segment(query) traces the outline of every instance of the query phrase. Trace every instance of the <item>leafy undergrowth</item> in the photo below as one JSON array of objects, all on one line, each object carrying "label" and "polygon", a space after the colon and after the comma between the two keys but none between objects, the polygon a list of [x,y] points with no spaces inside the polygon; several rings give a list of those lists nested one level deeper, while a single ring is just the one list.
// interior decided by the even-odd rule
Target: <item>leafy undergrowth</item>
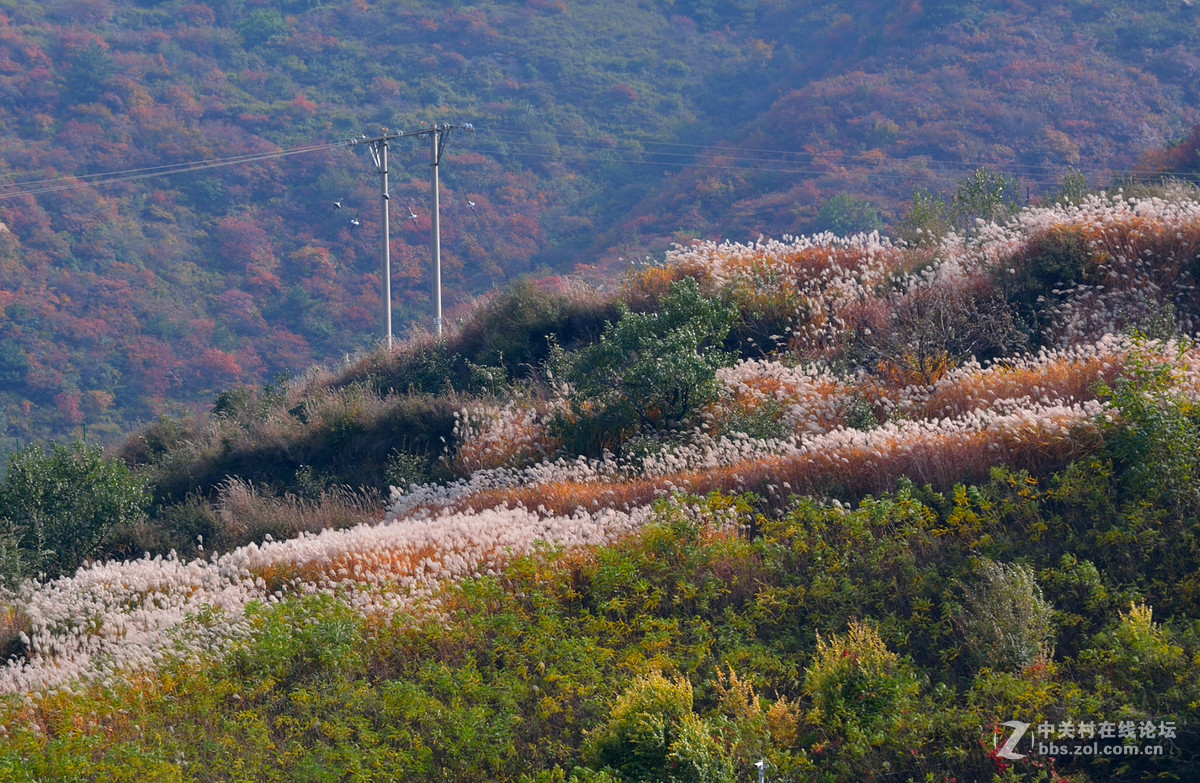
[{"label": "leafy undergrowth", "polygon": [[[6,779],[185,780],[747,780],[760,757],[768,761],[771,780],[919,779],[1096,780],[1190,777],[1198,686],[1194,521],[1149,512],[1140,497],[1120,498],[1119,475],[1111,461],[1093,459],[1044,481],[998,469],[988,482],[942,495],[905,484],[894,493],[850,508],[800,501],[782,517],[763,517],[757,496],[682,496],[658,503],[647,527],[611,546],[541,552],[511,560],[493,573],[445,586],[436,612],[400,612],[382,620],[327,594],[249,606],[248,635],[216,663],[176,662],[142,676],[48,694],[32,702],[7,701],[0,764]],[[1034,752],[1011,763],[995,754],[996,725],[1014,719],[1034,724],[1148,725],[1176,736],[1110,741],[1124,746],[1163,745],[1164,756],[1052,757]]]},{"label": "leafy undergrowth", "polygon": [[[160,508],[111,549],[154,542],[162,554],[19,583],[5,599],[1,770],[15,779],[136,779],[743,780],[764,757],[774,780],[910,779],[1095,780],[1193,776],[1200,588],[1195,522],[1200,505],[1200,352],[1187,337],[1200,317],[1192,280],[1200,260],[1200,202],[1179,189],[1162,197],[1111,195],[1022,212],[1013,221],[925,245],[898,246],[876,236],[799,238],[751,245],[697,244],[631,273],[619,293],[551,292],[529,284],[496,297],[445,342],[419,341],[293,385],[223,393],[211,419],[157,424],[122,452],[153,489]],[[1089,725],[1099,743],[1089,757],[1040,750],[1034,742],[1001,753],[1012,720],[1054,744]],[[1129,756],[1131,748],[1162,747],[1163,756]]]}]

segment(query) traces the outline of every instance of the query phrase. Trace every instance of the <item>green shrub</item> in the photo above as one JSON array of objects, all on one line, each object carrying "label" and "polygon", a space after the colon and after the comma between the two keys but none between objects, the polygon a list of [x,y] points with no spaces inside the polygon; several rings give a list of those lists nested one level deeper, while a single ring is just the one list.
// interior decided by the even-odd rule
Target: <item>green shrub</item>
[{"label": "green shrub", "polygon": [[1188,659],[1184,649],[1169,631],[1153,621],[1152,609],[1144,604],[1132,604],[1127,612],[1122,612],[1116,625],[1110,632],[1099,634],[1081,657],[1082,668],[1094,677],[1094,693],[1114,699],[1120,704],[1131,703],[1141,710],[1160,710],[1165,706],[1174,709],[1184,708],[1197,694],[1197,664]]},{"label": "green shrub", "polygon": [[[1133,351],[1126,362],[1126,374],[1111,385],[1101,384],[1099,395],[1118,415],[1114,422],[1102,422],[1106,437],[1106,449],[1112,456],[1119,470],[1122,487],[1129,496],[1143,498],[1153,504],[1173,511],[1181,517],[1194,517],[1200,506],[1200,406],[1179,388],[1179,372],[1172,365],[1158,359],[1148,350]],[[1187,346],[1179,346],[1181,353]]]},{"label": "green shrub", "polygon": [[137,558],[145,553],[164,554],[174,550],[182,557],[193,557],[211,549],[219,537],[222,522],[219,513],[202,493],[190,493],[182,502],[168,504],[154,510],[148,520],[116,533],[105,547],[102,556],[106,558]]},{"label": "green shrub", "polygon": [[522,278],[472,312],[457,338],[457,350],[474,364],[492,367],[503,367],[510,377],[531,377],[550,356],[550,345],[546,337],[553,336],[556,343],[569,347],[576,345],[582,340],[592,340],[602,330],[605,319],[614,316],[612,305],[598,297],[578,293],[566,294],[546,290],[527,278]]},{"label": "green shrub", "polygon": [[72,573],[89,558],[99,553],[116,531],[143,519],[150,502],[150,494],[143,480],[133,475],[123,462],[105,459],[99,447],[76,443],[70,446],[56,444],[49,451],[33,446],[10,457],[0,492],[0,515],[10,537],[8,549],[15,542],[20,550],[20,569],[26,575],[42,574],[51,577]]},{"label": "green shrub", "polygon": [[1003,265],[992,271],[992,278],[1031,339],[1038,345],[1044,338],[1044,330],[1050,325],[1057,305],[1066,297],[1066,293],[1085,280],[1089,264],[1088,238],[1080,231],[1071,229],[1055,229],[1034,235],[1020,255],[1011,262],[1012,266]]},{"label": "green shrub", "polygon": [[639,432],[658,432],[687,422],[716,395],[715,371],[735,358],[720,347],[737,317],[733,306],[703,297],[696,282],[688,278],[672,284],[668,294],[663,300],[661,313],[635,313],[621,304],[619,321],[608,325],[599,341],[565,358],[566,379],[571,386],[569,400],[573,421],[560,422],[560,433],[573,440],[579,451],[598,453],[601,449],[615,447]]},{"label": "green shrub", "polygon": [[676,728],[674,740],[670,744],[667,760],[668,780],[672,783],[734,783],[733,767],[721,743],[715,739],[707,722],[693,713],[684,716]]},{"label": "green shrub", "polygon": [[656,672],[636,680],[618,697],[607,722],[589,737],[584,757],[596,766],[611,768],[628,781],[669,781],[682,783],[732,783],[732,767],[721,746],[713,737],[709,725],[693,712],[693,694],[691,684],[685,679],[671,680]]},{"label": "green shrub", "polygon": [[1091,191],[1086,175],[1078,170],[1071,167],[1065,176],[1057,192],[1052,197],[1053,202],[1062,203],[1081,204],[1086,197]]},{"label": "green shrub", "polygon": [[839,236],[848,236],[861,233],[868,234],[875,231],[881,231],[884,227],[884,223],[877,208],[869,202],[844,193],[839,193],[823,204],[818,215],[817,231],[827,231]]},{"label": "green shrub", "polygon": [[973,233],[978,220],[989,222],[1002,222],[1016,213],[1020,206],[1020,191],[1018,182],[1013,177],[995,172],[986,168],[980,168],[959,182],[949,209],[952,224],[959,230],[968,234]]},{"label": "green shrub", "polygon": [[969,235],[974,232],[978,220],[989,222],[1002,222],[1019,210],[1020,186],[1014,178],[981,167],[959,182],[954,194],[948,201],[944,196],[925,190],[915,191],[898,228],[898,237],[912,245],[928,245],[937,242],[951,229]]},{"label": "green shrub", "polygon": [[831,729],[874,727],[895,720],[895,714],[910,703],[918,690],[917,680],[896,654],[888,649],[876,630],[865,623],[853,619],[845,635],[817,636],[817,652],[805,675],[804,688],[812,700],[813,711],[810,717],[814,722]]},{"label": "green shrub", "polygon": [[459,367],[462,363],[462,357],[453,351],[447,341],[425,341],[417,343],[398,353],[392,354],[372,354],[358,371],[345,374],[340,382],[342,386],[366,382],[375,393],[381,396],[394,392],[417,394],[440,395],[452,393],[457,386],[461,385],[459,378]]},{"label": "green shrub", "polygon": [[406,491],[413,485],[421,485],[430,482],[430,465],[427,457],[398,450],[394,450],[388,457],[384,476],[387,486],[394,487]]},{"label": "green shrub", "polygon": [[943,196],[924,189],[914,191],[908,206],[900,222],[897,232],[898,238],[911,245],[924,246],[933,244],[940,240],[950,229],[949,209]]},{"label": "green shrub", "polygon": [[981,666],[1007,671],[1019,671],[1039,660],[1048,659],[1051,651],[1053,609],[1044,599],[1030,567],[1019,564],[1002,564],[985,558],[970,582],[964,585],[964,605],[959,621],[966,645]]}]

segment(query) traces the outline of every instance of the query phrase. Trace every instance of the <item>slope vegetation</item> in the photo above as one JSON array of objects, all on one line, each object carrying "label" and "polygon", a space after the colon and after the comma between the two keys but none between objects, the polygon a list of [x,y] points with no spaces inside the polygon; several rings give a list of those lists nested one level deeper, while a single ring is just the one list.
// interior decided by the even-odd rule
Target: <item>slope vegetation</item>
[{"label": "slope vegetation", "polygon": [[[1186,337],[1199,313],[1191,279],[1200,263],[1200,198],[1180,186],[1025,209],[1011,220],[919,245],[825,235],[743,245],[699,242],[631,273],[618,293],[522,286],[489,300],[446,342],[421,341],[285,386],[223,394],[212,417],[152,427],[124,450],[159,498],[153,519],[109,546],[175,550],[135,560],[101,562],[53,580],[24,580],[5,598],[11,660],[0,678],[4,694],[0,767],[13,779],[402,779],[548,781],[742,780],[765,758],[773,780],[910,779],[1112,780],[1194,775],[1197,705],[1196,522],[1200,499],[1200,353]],[[999,752],[1011,720],[1030,725],[1019,757]],[[373,508],[370,493],[381,482],[397,486]],[[1086,737],[1091,753],[1053,749]]]}]

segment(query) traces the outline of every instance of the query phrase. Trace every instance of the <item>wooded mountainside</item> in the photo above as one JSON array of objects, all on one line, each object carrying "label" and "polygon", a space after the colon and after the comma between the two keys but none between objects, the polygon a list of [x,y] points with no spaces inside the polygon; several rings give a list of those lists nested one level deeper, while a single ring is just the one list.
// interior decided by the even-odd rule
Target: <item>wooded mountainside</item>
[{"label": "wooded mountainside", "polygon": [[[114,172],[148,174],[156,167],[338,142],[361,134],[438,122],[474,122],[478,133],[452,135],[446,157],[442,223],[447,300],[457,304],[523,273],[552,274],[585,266],[605,272],[674,241],[868,229],[895,222],[915,188],[943,191],[980,165],[1013,174],[1031,195],[1051,190],[1073,166],[1099,185],[1132,168],[1145,151],[1164,148],[1195,124],[1200,67],[1200,9],[1174,1],[1147,12],[1118,2],[1070,2],[1040,10],[1021,2],[950,3],[683,1],[413,3],[97,0],[5,1],[0,12],[0,326],[0,451],[48,437],[110,438],[165,411],[206,404],[223,388],[335,361],[370,344],[379,328],[378,193],[366,154],[339,148],[172,176],[52,190]],[[429,319],[427,152],[423,145],[398,143],[392,149],[394,290],[398,325]],[[407,205],[418,220],[397,219]]]}]

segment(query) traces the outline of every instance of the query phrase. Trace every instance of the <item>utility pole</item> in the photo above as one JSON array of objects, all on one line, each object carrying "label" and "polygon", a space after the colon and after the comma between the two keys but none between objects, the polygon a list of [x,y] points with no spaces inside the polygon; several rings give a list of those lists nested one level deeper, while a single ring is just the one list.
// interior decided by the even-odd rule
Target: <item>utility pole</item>
[{"label": "utility pole", "polygon": [[372,159],[380,176],[380,186],[382,215],[381,270],[383,289],[383,313],[386,344],[389,351],[393,348],[393,329],[390,262],[390,239],[388,173],[388,137],[386,133],[380,137],[369,141]]},{"label": "utility pole", "polygon": [[[433,273],[433,289],[435,320],[435,326],[438,337],[442,338],[442,304],[440,242],[440,208],[439,175],[441,131],[430,134],[431,142],[431,195],[432,211],[431,238]],[[449,125],[446,130],[448,134]]]},{"label": "utility pole", "polygon": [[474,131],[474,126],[468,122],[461,125],[442,124],[420,130],[404,132],[390,132],[385,129],[380,135],[370,138],[363,136],[348,143],[352,147],[361,144],[368,146],[376,169],[380,176],[380,186],[382,217],[382,244],[381,253],[383,284],[383,310],[385,338],[389,351],[393,346],[390,253],[388,170],[388,141],[413,136],[428,135],[431,139],[431,187],[432,209],[431,242],[432,248],[434,321],[438,336],[442,337],[442,301],[441,278],[439,167],[446,138],[452,129]]}]

